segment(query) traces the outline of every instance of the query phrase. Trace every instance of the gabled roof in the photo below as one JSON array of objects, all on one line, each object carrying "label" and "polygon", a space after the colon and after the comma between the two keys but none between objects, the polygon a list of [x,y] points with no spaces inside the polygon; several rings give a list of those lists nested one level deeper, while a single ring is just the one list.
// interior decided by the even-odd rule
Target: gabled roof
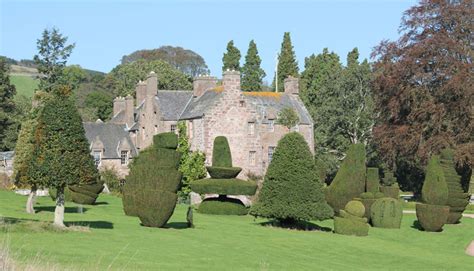
[{"label": "gabled roof", "polygon": [[190,100],[193,96],[193,91],[175,91],[159,90],[156,97],[155,95],[155,100],[164,120],[178,121],[180,115],[183,111]]},{"label": "gabled roof", "polygon": [[201,97],[193,98],[182,112],[180,119],[188,119],[199,118],[203,116],[206,110],[210,109],[216,102],[220,98],[222,94],[220,91],[208,90]]},{"label": "gabled roof", "polygon": [[120,149],[119,147],[125,140],[130,147],[131,145],[131,156],[133,157],[137,155],[137,151],[126,129],[126,125],[122,124],[118,124],[97,122],[84,122],[83,124],[86,134],[86,136],[90,144],[93,144],[95,140],[100,140],[104,148],[103,158],[108,159],[114,158],[116,159],[120,158]]}]

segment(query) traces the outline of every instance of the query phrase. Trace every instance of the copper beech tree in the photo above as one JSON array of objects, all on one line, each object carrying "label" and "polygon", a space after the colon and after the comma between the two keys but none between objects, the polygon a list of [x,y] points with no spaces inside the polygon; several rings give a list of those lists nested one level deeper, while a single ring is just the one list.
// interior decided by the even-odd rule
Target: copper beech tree
[{"label": "copper beech tree", "polygon": [[459,167],[472,168],[474,147],[473,138],[474,133],[473,112],[473,87],[472,80],[473,62],[472,36],[474,11],[471,0],[456,1],[424,0],[404,13],[400,29],[401,37],[396,41],[382,41],[373,51],[375,77],[372,85],[378,110],[380,114],[374,129],[374,138],[380,154],[389,167],[398,171],[399,176],[411,172],[418,172],[420,176],[406,178],[402,186],[420,192],[422,168],[431,154],[449,146],[456,148],[456,161]]}]

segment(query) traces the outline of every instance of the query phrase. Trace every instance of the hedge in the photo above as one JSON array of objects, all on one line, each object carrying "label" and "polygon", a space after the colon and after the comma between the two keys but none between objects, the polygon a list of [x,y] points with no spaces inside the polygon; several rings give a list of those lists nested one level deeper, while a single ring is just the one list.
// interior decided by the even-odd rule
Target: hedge
[{"label": "hedge", "polygon": [[366,187],[365,191],[374,193],[379,192],[380,181],[379,178],[379,169],[377,168],[369,167],[368,169],[367,167],[366,178]]},{"label": "hedge", "polygon": [[141,198],[141,204],[139,204],[145,208],[140,208],[137,210],[137,214],[143,226],[152,227],[163,227],[172,215],[177,201],[178,197],[176,193],[159,190],[147,190],[140,194]]},{"label": "hedge", "polygon": [[363,236],[367,236],[368,234],[369,229],[369,225],[366,223],[355,220],[339,217],[335,217],[334,220],[334,232],[339,234],[348,235]]},{"label": "hedge", "polygon": [[210,198],[206,199],[199,205],[198,212],[203,214],[224,215],[245,215],[248,213],[248,209],[240,200],[231,198],[224,198],[220,197],[218,198]]},{"label": "hedge", "polygon": [[206,168],[211,178],[220,179],[224,179],[235,178],[242,170],[242,168],[238,167],[220,167],[208,166]]},{"label": "hedge", "polygon": [[377,200],[374,198],[357,198],[354,200],[357,200],[361,202],[364,206],[365,209],[364,216],[365,217],[369,219],[370,219],[371,209],[372,204]]},{"label": "hedge", "polygon": [[443,230],[441,229],[447,221],[449,214],[449,206],[437,205],[426,204],[420,203],[416,203],[416,215],[421,226],[425,231],[435,232]]},{"label": "hedge", "polygon": [[252,181],[246,181],[238,179],[202,179],[200,180],[192,181],[190,184],[191,189],[195,192],[199,194],[208,194],[231,195],[254,195],[256,191],[257,187],[256,182]]},{"label": "hedge", "polygon": [[394,184],[396,185],[388,186],[382,186],[381,185],[380,190],[383,195],[383,197],[387,197],[399,200],[399,188],[398,184]]},{"label": "hedge", "polygon": [[370,216],[373,227],[390,228],[400,228],[402,219],[403,209],[401,202],[392,198],[383,198],[375,200],[371,207],[371,214]]},{"label": "hedge", "polygon": [[178,138],[175,133],[171,132],[167,132],[169,133],[160,133],[153,137],[153,145],[157,148],[173,149],[173,150],[177,148],[178,144]]},{"label": "hedge", "polygon": [[232,158],[230,148],[226,137],[224,136],[219,136],[215,138],[214,142],[212,158],[212,166],[217,167],[232,167]]}]

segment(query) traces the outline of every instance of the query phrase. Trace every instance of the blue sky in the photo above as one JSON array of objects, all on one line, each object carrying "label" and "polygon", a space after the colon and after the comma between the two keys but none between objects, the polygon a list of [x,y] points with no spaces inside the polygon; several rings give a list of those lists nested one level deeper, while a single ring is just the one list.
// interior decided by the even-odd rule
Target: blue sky
[{"label": "blue sky", "polygon": [[402,13],[417,1],[367,1],[328,1],[274,1],[264,0],[248,1],[217,0],[197,1],[186,0],[168,1],[114,1],[110,0],[94,1],[89,0],[83,1],[0,0],[0,54],[17,59],[31,59],[36,52],[36,41],[45,27],[58,27],[76,46],[68,64],[78,64],[85,68],[108,72],[119,63],[122,56],[139,49],[150,49],[165,45],[181,46],[193,50],[204,57],[213,75],[221,76],[222,56],[228,41],[232,39],[241,51],[243,63],[249,42],[252,38],[256,41],[262,61],[262,66],[267,74],[266,80],[272,81],[275,64],[275,56],[281,45],[283,32],[290,31],[300,69],[304,68],[304,58],[314,53],[319,53],[326,47],[340,55],[343,63],[348,52],[354,47],[358,47],[362,58],[368,58],[373,47],[384,39],[396,39]]}]

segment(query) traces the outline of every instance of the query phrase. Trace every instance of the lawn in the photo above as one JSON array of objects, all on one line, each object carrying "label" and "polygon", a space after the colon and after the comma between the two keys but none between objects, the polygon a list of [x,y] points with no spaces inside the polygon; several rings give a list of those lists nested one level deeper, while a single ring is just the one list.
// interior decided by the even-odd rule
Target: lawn
[{"label": "lawn", "polygon": [[37,88],[38,84],[38,80],[31,76],[25,75],[11,75],[10,78],[11,83],[15,85],[17,93],[16,95],[23,95],[27,97],[32,97],[35,89]]},{"label": "lawn", "polygon": [[90,225],[90,231],[80,232],[59,232],[37,229],[31,226],[41,222],[24,222],[30,220],[51,221],[53,217],[53,202],[47,198],[40,198],[37,205],[38,213],[30,216],[24,212],[25,197],[6,191],[0,191],[0,213],[7,220],[14,218],[22,220],[0,231],[0,241],[8,240],[11,252],[17,264],[24,264],[33,259],[40,259],[39,264],[52,263],[74,270],[138,270],[329,270],[473,270],[474,258],[464,254],[464,249],[474,237],[474,219],[464,218],[459,225],[447,225],[441,233],[422,232],[413,227],[415,215],[405,215],[401,230],[371,228],[368,237],[356,237],[337,235],[329,231],[332,227],[332,219],[318,223],[325,231],[300,231],[261,226],[267,220],[250,217],[220,216],[194,214],[195,229],[184,228],[186,205],[179,205],[166,229],[140,227],[139,219],[123,215],[120,198],[103,194],[99,199],[98,205],[86,208],[83,214],[76,213],[76,207],[72,204],[67,205],[66,222],[70,224]]}]

